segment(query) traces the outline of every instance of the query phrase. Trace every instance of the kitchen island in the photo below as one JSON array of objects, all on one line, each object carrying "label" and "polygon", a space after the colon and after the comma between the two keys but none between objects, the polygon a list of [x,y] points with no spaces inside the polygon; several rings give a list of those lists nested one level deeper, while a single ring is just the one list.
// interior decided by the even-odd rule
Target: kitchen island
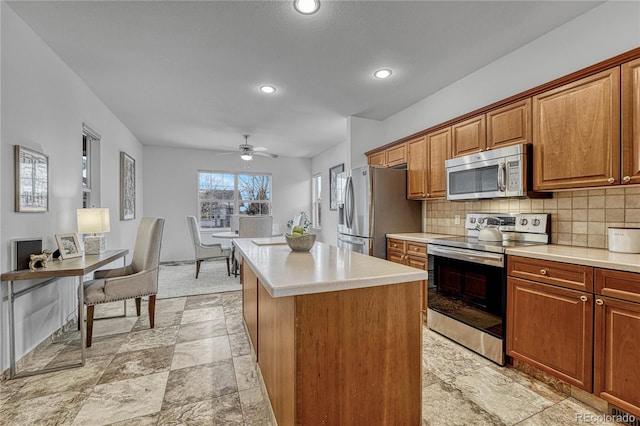
[{"label": "kitchen island", "polygon": [[420,283],[428,277],[424,271],[316,242],[310,252],[292,252],[286,244],[256,244],[250,239],[239,239],[234,241],[242,259],[243,315],[254,352],[277,422],[280,426],[299,424],[336,424],[421,425],[421,374],[422,344],[420,298]]}]

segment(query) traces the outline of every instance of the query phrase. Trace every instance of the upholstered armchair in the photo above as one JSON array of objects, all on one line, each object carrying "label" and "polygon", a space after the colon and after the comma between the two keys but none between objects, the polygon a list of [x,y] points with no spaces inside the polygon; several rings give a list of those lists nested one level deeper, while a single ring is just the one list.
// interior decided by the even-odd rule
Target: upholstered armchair
[{"label": "upholstered armchair", "polygon": [[227,270],[229,277],[230,275],[230,266],[229,262],[230,254],[230,248],[225,248],[220,244],[205,244],[201,241],[199,229],[197,221],[194,216],[187,216],[187,223],[190,231],[192,242],[194,246],[194,250],[196,266],[196,279],[198,278],[201,262],[200,261],[217,258],[226,258]]},{"label": "upholstered armchair", "polygon": [[239,219],[239,238],[256,237],[272,237],[273,216],[241,216]]},{"label": "upholstered armchair", "polygon": [[94,307],[98,304],[130,299],[135,299],[137,316],[140,316],[141,298],[149,296],[148,305],[150,328],[154,328],[155,308],[155,303],[158,284],[158,277],[161,243],[165,218],[158,218],[146,217],[141,220],[137,233],[134,251],[131,263],[124,267],[107,270],[99,270],[94,273],[94,279],[84,283],[85,301],[87,308],[87,317],[86,346],[91,347],[94,315]]}]

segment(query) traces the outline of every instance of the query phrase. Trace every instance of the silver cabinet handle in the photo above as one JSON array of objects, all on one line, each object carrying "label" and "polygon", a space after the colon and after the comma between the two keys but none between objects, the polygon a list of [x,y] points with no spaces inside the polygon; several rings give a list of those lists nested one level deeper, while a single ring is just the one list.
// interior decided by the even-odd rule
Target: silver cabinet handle
[{"label": "silver cabinet handle", "polygon": [[588,300],[587,296],[583,296],[585,295],[581,296],[580,295],[580,300],[584,302],[586,302]]},{"label": "silver cabinet handle", "polygon": [[540,272],[541,275],[546,275],[547,273],[548,272],[544,269],[541,269]]},{"label": "silver cabinet handle", "polygon": [[603,305],[604,303],[605,302],[601,299],[596,299],[595,303],[598,305]]},{"label": "silver cabinet handle", "polygon": [[612,177],[611,177],[606,181],[611,184],[615,182],[615,179]]},{"label": "silver cabinet handle", "polygon": [[626,183],[630,182],[631,178],[630,176],[624,176],[622,180],[625,184]]}]

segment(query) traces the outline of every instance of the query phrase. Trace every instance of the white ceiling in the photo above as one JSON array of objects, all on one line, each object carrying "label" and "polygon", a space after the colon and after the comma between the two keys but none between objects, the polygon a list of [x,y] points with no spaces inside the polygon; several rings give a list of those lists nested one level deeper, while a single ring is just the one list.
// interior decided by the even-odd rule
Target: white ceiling
[{"label": "white ceiling", "polygon": [[[382,120],[602,3],[590,1],[323,1],[319,12],[308,17],[294,12],[292,1],[80,1],[8,2],[14,11],[73,69],[143,144],[211,149],[242,144],[242,134],[250,133],[249,143],[269,148],[269,152],[296,157],[311,157],[346,139],[346,117],[353,116]],[[371,72],[382,67],[393,68],[394,75],[388,80],[374,80]],[[259,93],[261,84],[275,84],[278,92],[269,96]]]}]

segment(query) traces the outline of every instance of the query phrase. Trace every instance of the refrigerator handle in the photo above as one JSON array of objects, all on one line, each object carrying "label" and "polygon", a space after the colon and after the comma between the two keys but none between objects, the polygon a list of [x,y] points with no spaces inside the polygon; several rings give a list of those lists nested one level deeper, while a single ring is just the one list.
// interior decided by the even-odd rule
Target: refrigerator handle
[{"label": "refrigerator handle", "polygon": [[353,226],[353,222],[354,206],[355,201],[354,197],[353,184],[352,178],[350,175],[347,180],[346,189],[345,205],[347,226],[350,230]]}]

